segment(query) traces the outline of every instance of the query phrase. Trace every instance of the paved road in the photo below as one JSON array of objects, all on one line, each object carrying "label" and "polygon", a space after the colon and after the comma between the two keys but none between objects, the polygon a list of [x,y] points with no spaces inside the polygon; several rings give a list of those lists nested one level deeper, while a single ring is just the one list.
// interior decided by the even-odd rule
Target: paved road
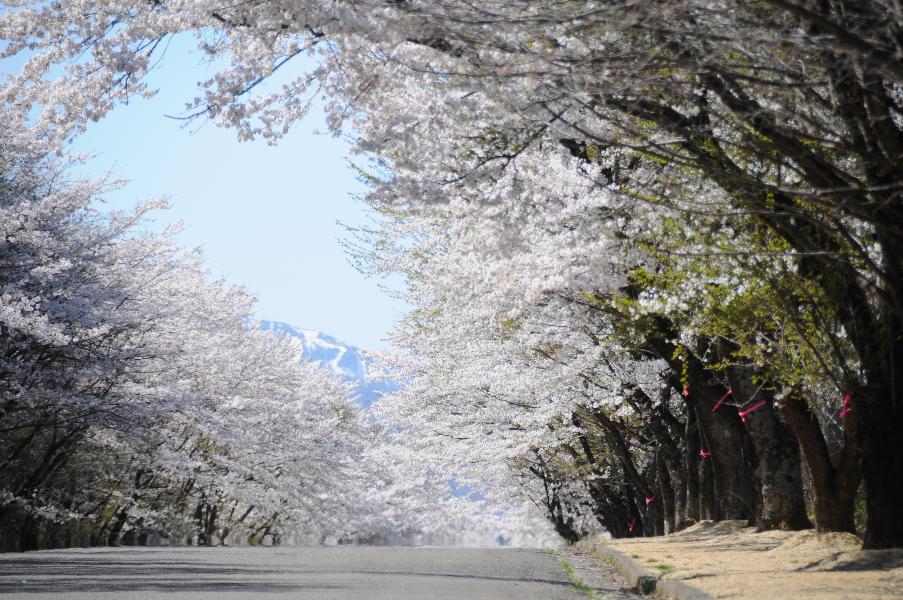
[{"label": "paved road", "polygon": [[[585,596],[574,588],[556,556],[539,550],[503,549],[344,547],[270,548],[161,548],[79,549],[0,555],[0,600],[9,598],[69,600],[82,599],[188,599],[245,600],[250,598],[308,600],[395,600],[438,599],[587,600]],[[621,597],[622,582],[612,576],[599,588],[599,597]]]}]

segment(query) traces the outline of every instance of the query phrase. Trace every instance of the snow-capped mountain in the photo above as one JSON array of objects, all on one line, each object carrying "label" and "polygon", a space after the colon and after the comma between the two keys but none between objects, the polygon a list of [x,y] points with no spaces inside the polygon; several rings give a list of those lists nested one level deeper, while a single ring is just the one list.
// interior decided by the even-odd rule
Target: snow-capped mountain
[{"label": "snow-capped mountain", "polygon": [[318,331],[298,328],[282,322],[272,321],[260,321],[260,328],[265,331],[274,331],[297,338],[301,343],[303,349],[300,358],[323,363],[343,379],[357,383],[358,402],[366,408],[381,395],[397,389],[397,383],[389,381],[373,381],[368,379],[367,374],[368,367],[373,361],[357,348],[339,341],[328,335]]}]

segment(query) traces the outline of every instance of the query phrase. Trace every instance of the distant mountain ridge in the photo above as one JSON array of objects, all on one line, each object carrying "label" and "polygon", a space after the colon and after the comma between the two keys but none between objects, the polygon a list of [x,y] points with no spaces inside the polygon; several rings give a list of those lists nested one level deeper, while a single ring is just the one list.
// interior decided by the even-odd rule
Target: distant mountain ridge
[{"label": "distant mountain ridge", "polygon": [[271,331],[291,336],[299,340],[303,348],[299,358],[322,363],[344,380],[356,383],[359,404],[367,408],[382,394],[389,393],[397,389],[397,383],[390,381],[372,381],[367,376],[368,368],[374,361],[361,350],[338,340],[327,334],[314,330],[299,328],[283,322],[264,320],[260,322],[260,330]]}]

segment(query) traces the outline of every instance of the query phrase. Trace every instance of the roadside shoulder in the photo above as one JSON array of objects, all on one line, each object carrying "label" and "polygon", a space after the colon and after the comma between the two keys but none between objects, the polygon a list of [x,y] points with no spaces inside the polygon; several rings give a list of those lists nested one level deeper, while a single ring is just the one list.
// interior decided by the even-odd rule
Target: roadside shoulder
[{"label": "roadside shoulder", "polygon": [[645,595],[653,595],[658,598],[663,598],[677,600],[712,600],[712,596],[679,580],[663,579],[664,573],[655,573],[645,567],[629,556],[607,545],[602,541],[597,539],[581,541],[570,551],[579,555],[593,557],[597,563],[610,565],[621,573],[630,589]]},{"label": "roadside shoulder", "polygon": [[600,560],[599,556],[592,552],[591,547],[578,544],[574,546],[563,547],[556,552],[556,556],[564,569],[567,573],[575,587],[591,600],[603,599],[608,600],[638,600],[649,597],[640,592],[626,578],[624,574],[612,560]]}]

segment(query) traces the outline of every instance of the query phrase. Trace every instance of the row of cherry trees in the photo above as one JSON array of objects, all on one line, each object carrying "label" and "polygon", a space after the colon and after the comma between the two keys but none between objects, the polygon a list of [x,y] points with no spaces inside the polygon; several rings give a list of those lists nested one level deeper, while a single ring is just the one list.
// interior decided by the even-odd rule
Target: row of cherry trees
[{"label": "row of cherry trees", "polygon": [[[865,547],[899,546],[903,541],[894,507],[899,505],[901,352],[900,245],[903,203],[899,175],[903,151],[903,106],[895,58],[873,59],[879,48],[893,48],[900,17],[879,2],[803,6],[777,2],[752,4],[554,3],[528,7],[500,1],[481,13],[462,5],[432,14],[441,27],[392,48],[391,55],[370,54],[340,102],[361,133],[360,147],[376,156],[370,202],[386,216],[382,227],[370,233],[375,268],[408,273],[414,313],[397,335],[423,388],[387,402],[390,415],[417,424],[436,434],[445,456],[465,457],[476,448],[499,452],[486,438],[504,438],[504,463],[531,481],[532,491],[564,538],[579,538],[589,513],[616,535],[663,533],[702,519],[745,519],[761,528],[809,527],[806,498],[819,531],[856,531],[855,508],[864,475]],[[473,38],[476,22],[492,30]]]},{"label": "row of cherry trees", "polygon": [[[331,125],[354,136],[379,222],[361,234],[361,264],[377,272],[403,272],[414,309],[395,336],[401,351],[389,360],[411,384],[381,406],[382,415],[404,426],[390,431],[435,457],[436,465],[489,494],[537,500],[563,535],[572,539],[597,521],[616,534],[661,532],[700,518],[745,518],[765,528],[807,526],[806,489],[820,530],[852,530],[859,488],[866,502],[865,546],[903,546],[901,456],[903,344],[901,159],[903,155],[901,28],[899,7],[888,0],[689,2],[350,0],[255,1],[226,6],[214,1],[168,2],[82,0],[11,9],[0,18],[8,53],[34,52],[3,102],[62,140],[121,100],[146,91],[141,80],[175,33],[194,32],[202,50],[225,66],[202,86],[186,117],[208,118],[275,142],[307,111],[312,94],[328,93]],[[323,65],[311,74],[293,70],[293,57],[318,51]]]},{"label": "row of cherry trees", "polygon": [[[3,125],[0,213],[0,257],[2,372],[0,383],[0,532],[5,550],[65,545],[139,543],[151,534],[181,541],[194,537],[213,543],[232,538],[258,541],[266,534],[299,529],[308,535],[353,535],[360,531],[361,490],[374,486],[379,473],[362,470],[357,460],[375,440],[359,417],[347,386],[314,365],[297,362],[298,350],[288,339],[254,330],[249,316],[253,300],[244,290],[209,279],[196,253],[183,251],[164,235],[149,234],[139,223],[155,203],[139,206],[133,212],[104,214],[91,207],[104,190],[102,184],[72,180],[17,123],[7,120]],[[343,499],[337,504],[325,495],[326,491]]]},{"label": "row of cherry trees", "polygon": [[383,543],[418,540],[460,540],[454,532],[471,531],[476,542],[511,529],[476,504],[452,497],[446,478],[428,472],[363,413],[355,402],[352,387],[321,366],[299,360],[300,348],[292,338],[258,330],[251,316],[253,299],[245,290],[209,278],[196,251],[185,251],[172,241],[172,230],[158,234],[141,225],[148,212],[161,207],[159,202],[147,203],[127,212],[100,212],[99,205],[107,184],[73,179],[54,156],[55,145],[6,114],[0,132],[0,483],[0,551],[88,545],[203,544],[344,541]]}]

